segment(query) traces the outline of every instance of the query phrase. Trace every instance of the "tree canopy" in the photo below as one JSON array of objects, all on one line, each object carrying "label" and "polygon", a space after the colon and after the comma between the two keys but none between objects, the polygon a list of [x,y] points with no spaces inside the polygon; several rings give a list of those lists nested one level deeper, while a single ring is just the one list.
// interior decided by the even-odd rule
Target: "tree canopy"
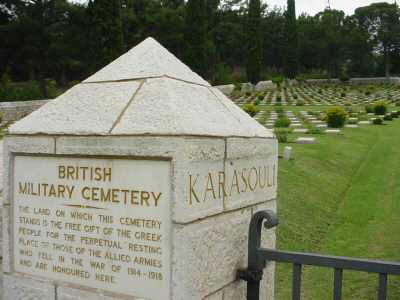
[{"label": "tree canopy", "polygon": [[66,86],[69,82],[83,79],[147,37],[151,35],[213,84],[231,82],[256,81],[270,78],[279,74],[294,77],[298,74],[311,77],[340,77],[344,70],[351,76],[380,76],[400,73],[400,10],[396,4],[378,3],[356,9],[355,15],[347,16],[342,11],[327,9],[313,16],[304,14],[296,18],[294,0],[288,0],[286,9],[268,7],[268,1],[250,0],[90,0],[86,6],[64,0],[3,0],[0,5],[0,75],[5,74],[14,81],[36,80],[46,94],[46,80],[55,79],[59,85]]}]

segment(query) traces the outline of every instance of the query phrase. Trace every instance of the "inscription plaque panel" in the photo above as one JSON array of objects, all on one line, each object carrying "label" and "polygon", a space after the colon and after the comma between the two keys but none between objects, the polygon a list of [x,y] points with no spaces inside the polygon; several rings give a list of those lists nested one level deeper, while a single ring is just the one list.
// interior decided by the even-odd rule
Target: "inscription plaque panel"
[{"label": "inscription plaque panel", "polygon": [[14,271],[59,281],[66,282],[117,293],[157,300],[170,298],[170,246],[171,240],[170,193],[170,162],[166,161],[64,157],[28,156],[16,156],[14,162],[13,201],[14,224],[13,228],[14,250]]}]

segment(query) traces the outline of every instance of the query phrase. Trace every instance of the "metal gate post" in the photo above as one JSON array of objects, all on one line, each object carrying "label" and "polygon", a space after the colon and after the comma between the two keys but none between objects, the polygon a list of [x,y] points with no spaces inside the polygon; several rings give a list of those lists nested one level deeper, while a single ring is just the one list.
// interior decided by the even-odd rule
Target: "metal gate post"
[{"label": "metal gate post", "polygon": [[257,212],[252,218],[250,224],[249,230],[248,253],[248,268],[245,270],[239,270],[238,273],[240,279],[247,281],[247,300],[259,300],[260,281],[262,280],[263,270],[266,265],[266,261],[262,257],[259,252],[261,244],[261,232],[263,225],[266,229],[270,229],[278,225],[278,218],[275,212],[269,210]]}]

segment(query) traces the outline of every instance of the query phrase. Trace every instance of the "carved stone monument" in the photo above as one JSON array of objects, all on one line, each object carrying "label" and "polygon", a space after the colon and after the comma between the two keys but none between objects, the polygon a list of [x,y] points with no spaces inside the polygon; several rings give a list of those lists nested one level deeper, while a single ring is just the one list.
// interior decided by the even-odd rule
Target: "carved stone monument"
[{"label": "carved stone monument", "polygon": [[[276,209],[277,171],[277,143],[272,133],[245,114],[218,90],[212,87],[154,40],[149,38],[89,78],[10,127],[4,143],[3,242],[4,300],[34,299],[51,300],[108,300],[125,299],[174,300],[205,299],[245,299],[245,283],[236,280],[236,271],[246,265],[248,227],[251,216],[258,210]],[[273,265],[270,265],[263,282],[266,294],[273,295]],[[275,239],[273,233],[265,233],[265,246],[274,247]]]}]

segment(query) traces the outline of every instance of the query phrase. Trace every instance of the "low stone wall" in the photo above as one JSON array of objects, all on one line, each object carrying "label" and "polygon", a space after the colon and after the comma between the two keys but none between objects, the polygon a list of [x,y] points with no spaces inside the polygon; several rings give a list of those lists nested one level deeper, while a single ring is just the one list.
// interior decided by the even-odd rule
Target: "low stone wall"
[{"label": "low stone wall", "polygon": [[32,112],[36,110],[51,100],[34,100],[32,101],[24,101],[4,102],[0,102],[0,113],[1,113],[3,117],[3,121],[15,121],[20,119],[24,117]]},{"label": "low stone wall", "polygon": [[[391,83],[400,85],[400,77],[391,77],[388,79],[385,77],[372,77],[370,78],[351,78],[349,81],[350,84],[379,84],[386,83],[389,81]],[[335,83],[340,83],[340,79],[309,79],[305,82],[316,84]]]}]

